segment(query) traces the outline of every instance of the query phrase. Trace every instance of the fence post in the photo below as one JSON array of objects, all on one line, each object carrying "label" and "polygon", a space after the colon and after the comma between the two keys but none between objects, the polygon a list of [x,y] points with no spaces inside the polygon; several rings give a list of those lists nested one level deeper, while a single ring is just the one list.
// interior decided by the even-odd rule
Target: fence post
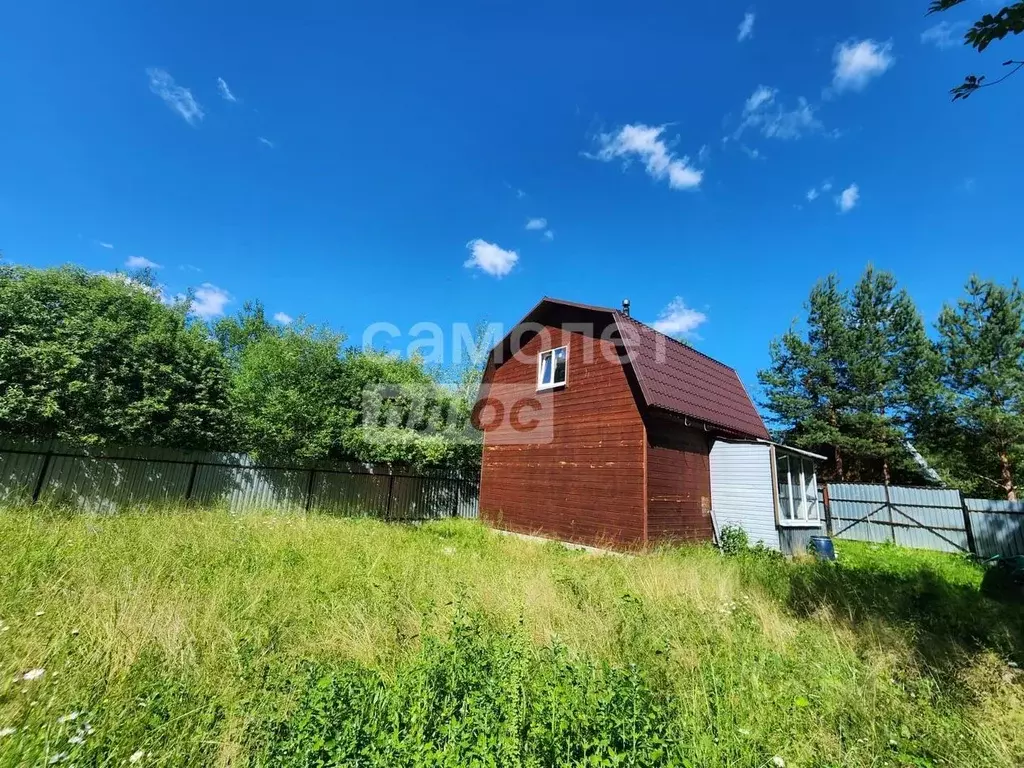
[{"label": "fence post", "polygon": [[316,472],[316,468],[311,468],[310,470],[306,493],[305,504],[304,508],[307,513],[311,510],[312,497]]},{"label": "fence post", "polygon": [[455,487],[456,485],[455,506],[453,512],[452,517],[459,517],[460,513],[461,499],[461,486],[463,481],[461,477],[456,479]]},{"label": "fence post", "polygon": [[393,467],[389,471],[389,477],[388,494],[385,515],[385,519],[390,520],[391,518],[391,509],[395,476]]},{"label": "fence post", "polygon": [[52,449],[45,454],[41,469],[34,487],[31,500],[33,504],[37,503],[39,499],[47,477],[53,455]]},{"label": "fence post", "polygon": [[894,545],[897,543],[896,534],[896,525],[895,527],[891,500],[888,478],[887,476],[884,483],[885,503],[890,525],[891,538]]},{"label": "fence post", "polygon": [[823,486],[822,499],[825,513],[826,533],[830,538],[833,536],[833,524],[830,506],[829,487],[827,483]]},{"label": "fence post", "polygon": [[958,491],[963,517],[964,527],[967,541],[968,549],[973,556],[978,554],[975,538],[971,521],[970,511],[968,507],[962,491]]},{"label": "fence post", "polygon": [[191,501],[193,495],[195,482],[200,461],[196,460],[192,464],[185,494],[185,502],[187,503]]}]

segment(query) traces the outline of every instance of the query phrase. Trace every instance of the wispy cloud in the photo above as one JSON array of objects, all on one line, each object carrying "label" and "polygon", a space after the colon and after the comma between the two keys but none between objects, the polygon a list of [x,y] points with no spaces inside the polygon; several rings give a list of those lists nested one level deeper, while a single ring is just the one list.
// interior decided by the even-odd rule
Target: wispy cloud
[{"label": "wispy cloud", "polygon": [[955,22],[941,21],[925,30],[920,37],[922,43],[934,45],[942,50],[964,44],[963,36],[969,25],[967,22]]},{"label": "wispy cloud", "polygon": [[598,138],[599,148],[598,153],[586,156],[606,162],[620,157],[628,165],[631,160],[638,159],[644,163],[648,175],[658,180],[666,180],[672,189],[694,189],[700,186],[704,172],[691,167],[689,156],[676,157],[662,138],[665,126],[649,126],[642,124],[627,124],[614,133],[601,134]]},{"label": "wispy cloud", "polygon": [[840,213],[845,214],[854,208],[859,202],[860,193],[858,184],[854,183],[842,191],[836,199],[836,204]]},{"label": "wispy cloud", "polygon": [[165,70],[161,68],[150,68],[145,71],[149,77],[151,91],[157,95],[174,111],[192,126],[204,119],[204,113],[202,108],[192,95],[189,89],[177,85],[171,75]]},{"label": "wispy cloud", "polygon": [[764,137],[786,140],[794,140],[806,135],[821,131],[823,127],[815,114],[815,109],[802,97],[798,99],[795,107],[789,108],[778,99],[778,90],[761,84],[745,102],[741,123],[732,137],[737,140],[748,129],[759,130]]},{"label": "wispy cloud", "polygon": [[544,218],[532,218],[527,221],[525,228],[528,230],[544,230],[547,226],[547,220]]},{"label": "wispy cloud", "polygon": [[896,62],[892,52],[893,44],[891,40],[883,43],[871,39],[859,40],[850,40],[836,46],[833,57],[834,65],[833,82],[832,87],[837,93],[848,90],[857,91],[863,90],[871,80],[884,74]]},{"label": "wispy cloud", "polygon": [[747,12],[740,24],[738,30],[737,41],[742,42],[752,37],[754,28],[755,18],[755,14],[752,12]]},{"label": "wispy cloud", "polygon": [[696,337],[695,331],[701,325],[706,322],[708,318],[704,313],[687,306],[683,299],[677,295],[663,310],[656,321],[651,324],[653,328],[667,335],[681,337]]},{"label": "wispy cloud", "polygon": [[161,265],[141,256],[129,256],[126,261],[125,266],[132,269],[160,269]]},{"label": "wispy cloud", "polygon": [[283,325],[287,325],[293,323],[293,317],[284,312],[278,312],[273,315],[273,319],[278,323]]},{"label": "wispy cloud", "polygon": [[813,187],[806,193],[805,197],[808,202],[812,202],[822,195],[828,193],[833,187],[831,180],[827,180],[820,185]]},{"label": "wispy cloud", "polygon": [[265,146],[272,149],[276,147],[275,143],[265,137],[261,136],[258,137],[258,141]]},{"label": "wispy cloud", "polygon": [[520,258],[515,250],[505,250],[497,245],[478,238],[470,241],[466,246],[472,256],[463,263],[466,268],[477,268],[490,275],[500,278],[508,274]]},{"label": "wispy cloud", "polygon": [[219,93],[224,100],[234,103],[238,101],[237,97],[232,93],[228,85],[224,79],[218,76],[217,81],[217,88]]},{"label": "wispy cloud", "polygon": [[113,244],[101,241],[96,241],[96,244],[103,248],[108,249],[114,249],[114,245]]},{"label": "wispy cloud", "polygon": [[207,320],[224,315],[225,306],[232,301],[231,295],[226,291],[210,283],[204,283],[195,289],[191,305],[191,311],[200,318]]},{"label": "wispy cloud", "polygon": [[553,230],[547,229],[543,234],[544,239],[548,241],[552,241],[555,236]]}]

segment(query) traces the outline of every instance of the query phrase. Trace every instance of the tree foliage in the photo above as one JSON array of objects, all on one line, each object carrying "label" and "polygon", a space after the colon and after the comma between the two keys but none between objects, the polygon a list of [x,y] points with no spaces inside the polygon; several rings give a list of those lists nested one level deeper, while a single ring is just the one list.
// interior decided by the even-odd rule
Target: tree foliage
[{"label": "tree foliage", "polygon": [[926,438],[929,452],[958,485],[973,492],[989,495],[994,487],[1007,499],[1018,498],[1017,480],[1024,457],[1024,298],[1016,282],[1007,287],[972,277],[965,288],[966,295],[954,306],[945,306],[937,323],[939,338],[937,346],[944,363],[941,379],[942,387],[928,412]]},{"label": "tree foliage", "polygon": [[[964,36],[965,44],[969,45],[979,52],[983,52],[992,42],[1003,39],[1010,34],[1016,35],[1024,31],[1024,0],[1009,5],[994,14],[986,13],[967,30]],[[967,98],[979,89],[1000,83],[1024,67],[1024,61],[1009,59],[1002,64],[1013,69],[995,81],[985,82],[986,77],[972,74],[965,77],[964,83],[950,90],[954,101]],[[943,12],[962,4],[965,0],[933,0],[929,6],[928,14]]]},{"label": "tree foliage", "polygon": [[185,306],[166,306],[158,300],[147,278],[95,275],[71,266],[53,270],[37,270],[0,264],[0,432],[34,438],[58,438],[85,443],[115,442],[207,448],[221,444],[229,432],[228,368],[204,326],[188,322]]},{"label": "tree foliage", "polygon": [[839,479],[883,479],[895,471],[901,475],[914,472],[905,444],[906,426],[912,421],[916,400],[936,374],[936,364],[922,322],[908,293],[898,289],[893,276],[869,267],[851,293],[841,290],[836,276],[830,276],[814,286],[807,303],[806,333],[802,336],[794,327],[770,345],[771,366],[758,374],[766,396],[763,402],[783,436],[793,444],[828,454],[831,472]]},{"label": "tree foliage", "polygon": [[269,322],[260,302],[248,302],[237,315],[219,320],[211,327],[189,316],[187,299],[172,306],[165,303],[149,275],[95,275],[73,267],[43,270],[0,265],[0,433],[39,439],[56,438],[87,443],[159,445],[249,452],[261,460],[304,462],[329,459],[392,463],[416,467],[462,468],[479,465],[480,445],[469,431],[466,391],[437,382],[419,359],[344,347],[344,334],[298,321],[283,327]]}]

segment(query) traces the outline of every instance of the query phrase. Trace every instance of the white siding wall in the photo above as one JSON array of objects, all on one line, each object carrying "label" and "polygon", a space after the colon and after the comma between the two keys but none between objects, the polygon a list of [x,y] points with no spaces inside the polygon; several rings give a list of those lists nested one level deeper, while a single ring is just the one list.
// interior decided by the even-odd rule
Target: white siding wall
[{"label": "white siding wall", "polygon": [[712,506],[719,530],[728,525],[739,525],[747,532],[751,545],[761,542],[770,548],[779,549],[779,536],[776,527],[774,505],[774,490],[772,481],[770,447],[766,445],[715,441],[710,453],[710,463]]}]

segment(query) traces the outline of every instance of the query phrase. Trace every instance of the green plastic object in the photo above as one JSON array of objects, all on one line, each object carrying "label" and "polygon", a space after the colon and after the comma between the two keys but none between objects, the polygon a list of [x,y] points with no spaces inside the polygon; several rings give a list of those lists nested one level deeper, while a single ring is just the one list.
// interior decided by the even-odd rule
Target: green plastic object
[{"label": "green plastic object", "polygon": [[1024,556],[996,556],[985,561],[987,567],[981,585],[981,593],[997,600],[1024,603]]}]

